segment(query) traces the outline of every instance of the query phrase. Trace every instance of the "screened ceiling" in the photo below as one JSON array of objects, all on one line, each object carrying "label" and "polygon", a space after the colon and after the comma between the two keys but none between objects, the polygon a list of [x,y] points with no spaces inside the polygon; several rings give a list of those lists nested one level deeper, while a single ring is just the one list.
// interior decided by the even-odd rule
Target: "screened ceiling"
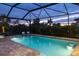
[{"label": "screened ceiling", "polygon": [[66,4],[62,3],[63,4],[55,3],[0,3],[0,16],[3,15],[5,15],[12,19],[18,19],[16,20],[21,19],[21,20],[25,19],[23,20],[33,19],[40,18],[38,19],[43,19],[50,18],[57,22],[62,22],[67,21],[68,16],[69,14],[70,21],[73,21],[73,19],[78,18],[79,18],[79,5],[78,7],[79,4],[74,4],[76,3],[70,4],[72,3],[68,4],[70,3]]}]

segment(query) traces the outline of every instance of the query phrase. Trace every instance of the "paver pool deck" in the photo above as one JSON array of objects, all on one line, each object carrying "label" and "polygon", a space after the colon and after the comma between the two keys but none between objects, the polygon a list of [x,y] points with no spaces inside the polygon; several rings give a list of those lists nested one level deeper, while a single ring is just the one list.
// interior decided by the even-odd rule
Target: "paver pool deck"
[{"label": "paver pool deck", "polygon": [[[37,51],[24,46],[10,40],[10,37],[7,37],[5,39],[2,39],[3,41],[0,42],[0,56],[40,56],[40,53]],[[79,56],[79,44],[75,47],[74,51],[72,52],[71,56]],[[79,42],[79,40],[78,39],[74,39],[74,40],[71,38],[69,39],[69,38],[66,38],[66,40],[73,40],[73,41],[76,41]],[[59,38],[59,37],[56,37]],[[0,39],[1,40],[1,39]]]},{"label": "paver pool deck", "polygon": [[79,44],[78,44],[72,53],[71,56],[79,56]]},{"label": "paver pool deck", "polygon": [[14,42],[9,39],[9,37],[5,39],[2,39],[5,41],[1,42],[0,43],[0,56],[36,56],[40,55],[38,52],[32,49],[28,48],[24,46]]}]

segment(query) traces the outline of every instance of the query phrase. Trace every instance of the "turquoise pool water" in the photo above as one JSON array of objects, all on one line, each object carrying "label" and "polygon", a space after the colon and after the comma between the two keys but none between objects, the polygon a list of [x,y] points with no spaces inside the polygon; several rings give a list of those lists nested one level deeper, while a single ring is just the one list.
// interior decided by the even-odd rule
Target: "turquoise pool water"
[{"label": "turquoise pool water", "polygon": [[[72,52],[77,44],[77,42],[69,41],[64,40],[55,38],[50,38],[46,36],[30,36],[24,37],[18,36],[14,36],[11,40],[15,42],[19,43],[27,47],[37,50],[40,54],[41,55],[45,56],[43,55],[48,56],[69,56]],[[69,46],[69,42],[70,44],[72,46]]]}]

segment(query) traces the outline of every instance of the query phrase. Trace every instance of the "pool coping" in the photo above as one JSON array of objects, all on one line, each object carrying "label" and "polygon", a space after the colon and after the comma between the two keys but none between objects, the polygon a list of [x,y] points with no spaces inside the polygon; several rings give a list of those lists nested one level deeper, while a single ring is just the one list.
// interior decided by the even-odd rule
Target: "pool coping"
[{"label": "pool coping", "polygon": [[35,34],[30,34],[33,35],[42,36],[46,36],[52,38],[58,38],[63,40],[74,41],[79,42],[79,39],[75,38],[69,38],[63,37],[51,36],[47,35]]}]

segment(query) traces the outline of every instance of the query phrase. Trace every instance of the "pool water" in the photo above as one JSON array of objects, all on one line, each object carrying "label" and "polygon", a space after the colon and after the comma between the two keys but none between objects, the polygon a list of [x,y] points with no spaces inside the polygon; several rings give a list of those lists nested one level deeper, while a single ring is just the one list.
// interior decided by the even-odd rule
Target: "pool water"
[{"label": "pool water", "polygon": [[[39,52],[41,54],[39,55],[48,56],[67,56],[71,55],[72,52],[77,44],[77,42],[69,41],[64,40],[55,38],[51,38],[46,36],[28,36],[24,37],[18,36],[14,36],[11,40],[15,42],[19,43],[25,46],[33,49]],[[66,48],[69,46],[69,43],[73,43],[71,44],[72,48],[70,49]]]}]

